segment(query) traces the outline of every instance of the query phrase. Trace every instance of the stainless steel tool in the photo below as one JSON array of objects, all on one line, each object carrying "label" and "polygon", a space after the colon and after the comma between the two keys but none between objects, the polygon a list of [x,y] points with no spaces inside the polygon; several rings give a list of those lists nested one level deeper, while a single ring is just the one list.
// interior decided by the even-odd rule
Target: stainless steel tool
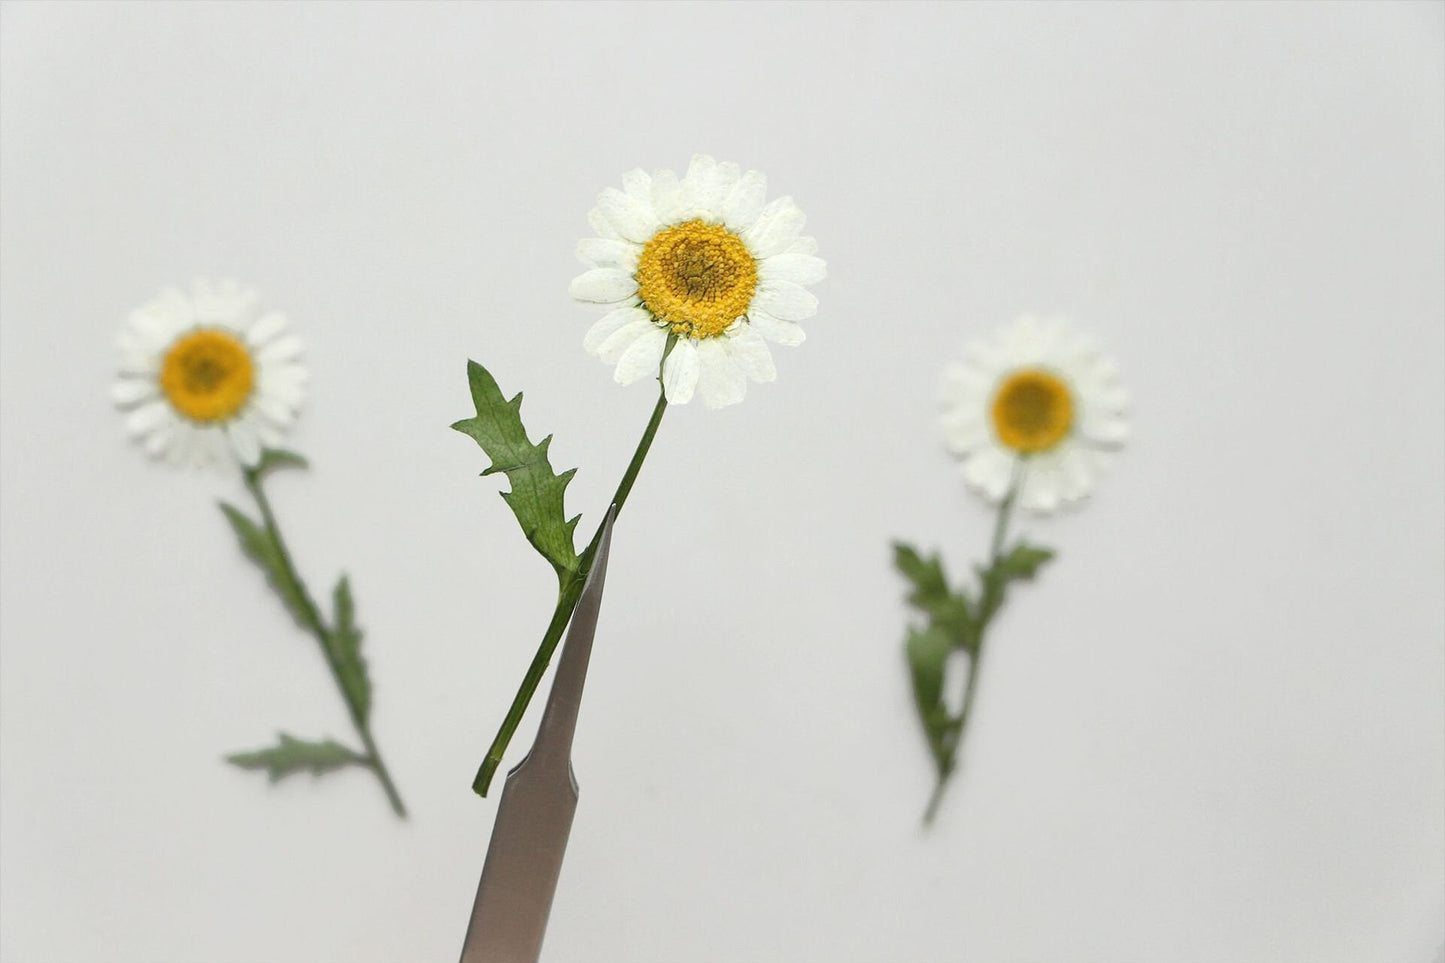
[{"label": "stainless steel tool", "polygon": [[538,959],[578,800],[578,788],[571,767],[570,753],[593,642],[604,584],[615,510],[610,510],[603,524],[592,565],[570,623],[558,667],[532,749],[506,778],[459,963],[535,963]]}]

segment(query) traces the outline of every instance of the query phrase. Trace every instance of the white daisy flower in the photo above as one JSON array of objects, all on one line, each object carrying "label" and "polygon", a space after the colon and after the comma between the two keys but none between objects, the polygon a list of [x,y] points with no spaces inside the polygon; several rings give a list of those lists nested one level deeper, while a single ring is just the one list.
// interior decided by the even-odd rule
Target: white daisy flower
[{"label": "white daisy flower", "polygon": [[189,296],[173,288],[132,313],[118,341],[122,357],[119,376],[112,389],[113,402],[126,411],[126,428],[150,454],[175,464],[224,465],[233,456],[248,467],[258,464],[263,448],[278,447],[284,431],[293,423],[303,398],[308,373],[300,361],[301,342],[287,331],[287,320],[274,311],[255,316],[256,294],[229,281],[217,286],[197,280]]},{"label": "white daisy flower", "polygon": [[[800,235],[806,218],[789,196],[765,203],[766,183],[763,174],[696,154],[683,178],[666,169],[650,175],[639,169],[622,176],[622,189],[605,189],[588,220],[600,236],[580,241],[577,254],[591,268],[572,282],[570,292],[578,300],[609,306],[609,312],[586,333],[584,348],[615,368],[615,381],[625,385],[661,372],[668,403],[685,405],[697,392],[709,408],[721,408],[743,400],[748,380],[770,382],[777,376],[767,341],[793,346],[805,340],[799,322],[815,316],[818,300],[804,287],[824,279],[826,268],[813,238]],[[663,358],[669,334],[677,336],[673,349]]]},{"label": "white daisy flower", "polygon": [[1117,365],[1100,354],[1093,340],[1059,318],[1043,321],[1024,315],[989,340],[968,345],[962,360],[947,367],[942,387],[943,427],[948,449],[959,458],[965,482],[991,502],[1001,502],[1013,486],[1016,470],[1021,480],[1015,503],[1027,510],[1043,514],[1084,498],[1128,436],[1127,393],[1119,383]]}]

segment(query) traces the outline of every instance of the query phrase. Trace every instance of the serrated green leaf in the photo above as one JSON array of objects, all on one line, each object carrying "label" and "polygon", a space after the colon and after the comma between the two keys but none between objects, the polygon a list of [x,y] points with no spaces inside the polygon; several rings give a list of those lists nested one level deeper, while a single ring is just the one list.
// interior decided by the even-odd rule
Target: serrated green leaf
[{"label": "serrated green leaf", "polygon": [[371,692],[366,664],[360,653],[362,633],[355,623],[354,604],[347,577],[343,575],[336,585],[333,595],[334,613],[333,627],[328,636],[328,646],[336,665],[340,682],[347,700],[356,710],[363,724],[368,720],[371,697]]},{"label": "serrated green leaf", "polygon": [[926,714],[940,704],[945,664],[954,646],[947,633],[934,625],[924,629],[910,629],[906,643],[906,652],[912,672],[916,699],[921,713]]},{"label": "serrated green leaf", "polygon": [[251,752],[234,753],[225,757],[225,761],[245,769],[267,771],[269,781],[274,783],[293,773],[309,771],[316,776],[351,765],[368,765],[366,758],[331,739],[321,742],[306,742],[281,732],[276,746]]},{"label": "serrated green leaf", "polygon": [[955,647],[954,640],[947,631],[935,624],[925,629],[909,629],[905,649],[911,672],[915,702],[932,750],[937,757],[941,753],[945,733],[953,723],[941,698],[947,660]]},{"label": "serrated green leaf", "polygon": [[1005,555],[998,560],[994,567],[995,576],[1002,580],[1007,581],[1032,579],[1041,567],[1055,556],[1055,552],[1051,549],[1030,545],[1024,542],[1019,542]]},{"label": "serrated green leaf", "polygon": [[297,453],[281,449],[268,449],[264,449],[258,463],[252,471],[258,476],[263,475],[274,469],[287,467],[308,468],[309,464],[306,458]]},{"label": "serrated green leaf", "polygon": [[936,553],[925,560],[912,546],[897,541],[894,545],[896,568],[913,583],[914,589],[909,598],[910,603],[927,610],[939,597],[949,595],[949,590],[941,561]]},{"label": "serrated green leaf", "polygon": [[306,601],[299,588],[289,577],[281,551],[268,531],[257,524],[235,507],[223,502],[220,507],[236,534],[242,550],[250,559],[262,569],[274,591],[298,624],[304,628],[309,628]]},{"label": "serrated green leaf", "polygon": [[575,473],[575,468],[556,475],[547,459],[551,435],[534,445],[529,439],[520,417],[521,392],[508,401],[504,398],[494,378],[481,364],[468,361],[468,380],[477,416],[456,422],[451,427],[473,438],[491,460],[491,465],[481,474],[506,473],[512,489],[501,494],[518,520],[527,539],[554,568],[560,581],[579,570],[573,534],[580,515],[568,520],[565,515],[564,500],[566,486]]},{"label": "serrated green leaf", "polygon": [[913,585],[907,602],[929,615],[934,623],[945,628],[959,645],[966,645],[972,636],[972,607],[966,594],[954,592],[949,588],[945,571],[940,557],[936,553],[924,559],[912,546],[900,542],[894,544],[895,566]]}]

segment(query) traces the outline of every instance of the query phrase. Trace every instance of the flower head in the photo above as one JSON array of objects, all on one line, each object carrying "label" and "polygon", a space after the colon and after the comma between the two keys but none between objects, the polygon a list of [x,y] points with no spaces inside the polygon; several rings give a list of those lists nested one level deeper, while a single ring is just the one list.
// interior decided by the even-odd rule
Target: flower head
[{"label": "flower head", "polygon": [[1022,463],[1022,483],[1016,497],[1020,507],[1043,514],[1085,497],[1129,432],[1125,413],[1129,397],[1120,384],[1116,365],[1100,354],[1092,339],[1058,318],[1042,321],[1025,315],[987,341],[969,344],[961,361],[949,365],[944,375],[942,423],[948,449],[959,458],[966,483],[994,503],[1005,498]]},{"label": "flower head", "polygon": [[283,431],[292,424],[304,395],[307,373],[300,361],[301,343],[287,332],[287,322],[280,313],[271,312],[254,319],[256,295],[230,282],[216,286],[197,280],[188,295],[172,288],[132,313],[118,341],[122,357],[119,376],[112,389],[113,401],[126,412],[126,427],[148,453],[176,464],[227,464],[233,455],[245,466],[255,466],[264,448],[278,445]]},{"label": "flower head", "polygon": [[[822,280],[827,271],[813,238],[800,235],[806,219],[789,196],[765,203],[766,183],[763,174],[697,154],[682,179],[671,171],[633,171],[622,177],[622,189],[606,188],[588,219],[599,236],[579,242],[578,257],[591,268],[572,282],[570,291],[577,300],[609,306],[609,312],[586,333],[584,348],[615,367],[615,380],[624,385],[661,372],[668,403],[685,404],[698,392],[710,409],[742,401],[748,381],[769,382],[777,375],[766,340],[792,346],[805,340],[798,322],[814,316],[818,300],[804,287]],[[666,351],[670,335],[676,339],[670,352]]]}]

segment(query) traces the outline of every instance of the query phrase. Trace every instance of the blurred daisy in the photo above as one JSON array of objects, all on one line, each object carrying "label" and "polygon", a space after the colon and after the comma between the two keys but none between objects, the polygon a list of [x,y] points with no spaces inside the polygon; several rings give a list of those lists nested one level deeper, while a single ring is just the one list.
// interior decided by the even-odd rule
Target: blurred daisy
[{"label": "blurred daisy", "polygon": [[1119,382],[1116,364],[1101,355],[1092,339],[1058,319],[1042,321],[1025,315],[989,340],[968,345],[962,360],[947,367],[942,390],[944,435],[949,450],[959,458],[965,482],[991,502],[1002,502],[1019,477],[1016,504],[1032,512],[1047,513],[1086,496],[1128,434],[1126,415],[1128,395]]},{"label": "blurred daisy", "polygon": [[[815,315],[818,301],[805,287],[823,279],[827,271],[813,238],[800,235],[806,218],[789,196],[765,203],[766,181],[761,173],[695,154],[685,177],[666,170],[650,175],[639,169],[622,176],[622,189],[606,188],[588,219],[600,237],[582,240],[576,253],[591,268],[571,282],[571,294],[579,300],[608,306],[611,310],[586,333],[584,348],[615,368],[615,381],[625,385],[661,373],[668,403],[685,405],[697,392],[709,408],[721,408],[743,400],[748,380],[767,383],[777,376],[767,341],[792,346],[805,340],[799,322]],[[663,362],[669,334],[677,340]]]},{"label": "blurred daisy", "polygon": [[280,313],[270,312],[254,318],[256,295],[230,281],[217,286],[197,280],[189,296],[173,288],[132,313],[118,341],[122,357],[119,376],[112,389],[113,401],[126,412],[126,427],[149,454],[179,465],[223,465],[233,457],[249,468],[259,461],[263,448],[276,447],[295,418],[304,395],[307,372],[300,361],[301,343],[287,332],[287,322]]}]

